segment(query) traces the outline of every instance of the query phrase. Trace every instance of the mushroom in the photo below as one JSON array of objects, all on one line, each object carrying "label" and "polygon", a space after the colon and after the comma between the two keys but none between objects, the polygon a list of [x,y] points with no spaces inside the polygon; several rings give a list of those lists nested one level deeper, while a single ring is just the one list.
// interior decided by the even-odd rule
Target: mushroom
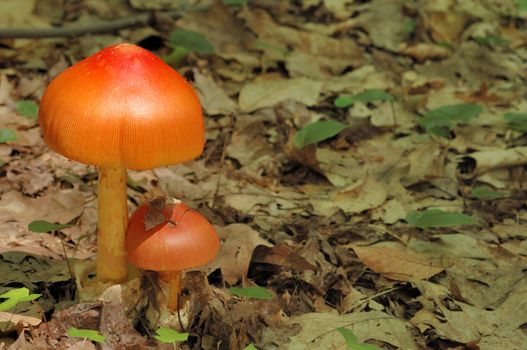
[{"label": "mushroom", "polygon": [[98,203],[98,243],[97,276],[99,281],[121,282],[126,280],[128,267],[125,246],[125,236],[128,220],[126,188],[127,182],[127,169],[144,170],[191,160],[202,153],[205,141],[204,121],[198,97],[188,82],[174,70],[151,52],[132,44],[117,44],[106,48],[67,69],[55,78],[46,89],[41,101],[39,112],[39,121],[45,142],[54,151],[73,160],[99,166]]},{"label": "mushroom", "polygon": [[154,271],[158,272],[159,279],[169,284],[170,290],[167,305],[170,310],[174,311],[178,308],[181,285],[182,271],[204,265],[215,258],[219,250],[219,238],[215,230],[206,218],[180,201],[176,201],[172,204],[167,204],[161,208],[165,221],[149,229],[147,223],[148,214],[153,202],[145,203],[138,207],[131,216],[126,236],[126,246],[129,262],[141,269]]}]

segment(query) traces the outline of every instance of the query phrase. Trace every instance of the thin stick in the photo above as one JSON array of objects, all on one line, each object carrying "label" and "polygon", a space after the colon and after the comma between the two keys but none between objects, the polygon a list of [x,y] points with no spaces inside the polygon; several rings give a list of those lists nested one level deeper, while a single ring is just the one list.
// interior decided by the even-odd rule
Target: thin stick
[{"label": "thin stick", "polygon": [[[71,37],[89,34],[98,34],[112,32],[119,30],[136,26],[143,26],[155,24],[157,20],[157,15],[153,12],[129,16],[128,17],[109,21],[101,21],[96,23],[79,25],[75,24],[64,27],[38,28],[0,28],[0,39],[4,39],[9,38],[13,39],[18,38],[42,38],[65,37]],[[182,11],[200,11],[206,7],[203,5],[194,5],[184,9],[159,12],[170,17],[176,17],[181,15]]]},{"label": "thin stick", "polygon": [[394,130],[397,126],[397,122],[396,113],[395,109],[394,102],[393,100],[390,100],[390,104],[392,113],[393,124]]},{"label": "thin stick", "polygon": [[230,120],[229,125],[228,132],[225,138],[223,146],[222,153],[220,161],[220,168],[219,170],[217,186],[211,201],[210,208],[214,208],[215,201],[220,189],[222,174],[223,176],[223,171],[227,147],[230,141],[231,136],[233,131],[234,119],[234,117],[232,113],[230,115]]},{"label": "thin stick", "polygon": [[65,259],[69,270],[70,276],[72,280],[75,280],[75,275],[72,267],[68,258],[65,246],[64,241],[61,237],[60,239],[63,250]]},{"label": "thin stick", "polygon": [[0,39],[9,38],[41,38],[64,37],[69,37],[88,34],[97,34],[109,32],[135,26],[142,26],[150,24],[154,22],[154,17],[153,13],[148,13],[137,15],[111,21],[102,21],[97,23],[82,25],[74,25],[63,27],[41,28],[0,28]]}]

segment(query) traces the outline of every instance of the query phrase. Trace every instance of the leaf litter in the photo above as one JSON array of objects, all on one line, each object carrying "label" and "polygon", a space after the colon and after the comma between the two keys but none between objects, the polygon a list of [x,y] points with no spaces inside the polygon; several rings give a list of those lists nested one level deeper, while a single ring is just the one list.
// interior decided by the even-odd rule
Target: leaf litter
[{"label": "leaf litter", "polygon": [[[29,0],[0,3],[1,27],[72,26],[156,11],[155,25],[121,30],[117,33],[52,39],[0,39],[0,136],[0,252],[2,275],[1,292],[21,286],[43,296],[3,313],[0,348],[12,349],[83,348],[75,339],[66,337],[68,327],[95,330],[107,337],[107,348],[156,348],[156,330],[163,326],[190,333],[182,349],[243,349],[251,343],[259,349],[314,349],[347,348],[345,335],[353,334],[355,343],[385,349],[527,349],[525,292],[527,260],[524,168],[527,163],[525,148],[526,14],[521,1],[506,3],[495,1],[346,1],[316,0],[297,2],[241,1],[242,5],[229,5],[229,1],[121,1],[113,7],[97,2],[83,2],[76,6],[48,6]],[[38,102],[49,79],[79,60],[112,43],[129,40],[168,58],[177,48],[170,35],[177,30],[184,43],[188,32],[200,40],[177,63],[177,69],[195,85],[203,105],[207,126],[207,145],[202,158],[185,164],[130,174],[128,193],[130,211],[142,202],[163,196],[181,199],[204,214],[216,227],[223,242],[218,259],[185,275],[181,320],[157,308],[148,274],[105,292],[105,302],[79,303],[78,295],[89,296],[90,266],[95,254],[96,210],[96,168],[64,159],[47,149],[40,136],[33,100]],[[49,234],[31,232],[27,225],[36,220],[72,225]],[[228,288],[250,288],[263,288],[271,293],[271,299],[232,296]],[[73,264],[82,283],[73,282],[69,264]],[[330,131],[316,127],[329,122]],[[161,219],[152,213],[152,226]]]}]

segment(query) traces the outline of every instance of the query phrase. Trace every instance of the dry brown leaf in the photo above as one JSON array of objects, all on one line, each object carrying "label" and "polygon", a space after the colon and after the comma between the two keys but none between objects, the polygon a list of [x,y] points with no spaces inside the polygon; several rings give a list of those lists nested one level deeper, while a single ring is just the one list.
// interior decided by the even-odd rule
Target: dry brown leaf
[{"label": "dry brown leaf", "polygon": [[[309,350],[332,349],[346,349],[345,339],[337,332],[335,328],[343,327],[347,328],[355,334],[360,342],[375,340],[391,344],[399,349],[410,350],[415,350],[419,349],[410,331],[406,322],[380,311],[372,311],[368,312],[359,312],[347,314],[315,313],[307,313],[292,317],[286,320],[280,330],[291,332],[290,340],[281,346],[281,349],[288,350],[304,349]],[[278,336],[277,329],[267,329],[266,333],[273,338]],[[292,332],[291,326],[300,325],[301,330]]]},{"label": "dry brown leaf", "polygon": [[527,349],[527,340],[521,326],[527,322],[527,300],[525,296],[527,289],[527,283],[524,277],[509,292],[506,298],[500,306],[493,310],[478,308],[459,301],[448,301],[444,298],[435,298],[436,303],[423,303],[424,307],[411,320],[412,324],[418,327],[423,331],[431,327],[442,338],[464,344],[475,340],[480,350],[511,349]]},{"label": "dry brown leaf", "polygon": [[384,203],[388,194],[384,184],[370,176],[366,176],[365,178],[355,185],[345,189],[337,193],[334,198],[335,204],[346,212],[349,213],[359,213],[365,210],[377,207]]},{"label": "dry brown leaf", "polygon": [[290,47],[294,50],[303,52],[319,56],[324,56],[337,59],[347,59],[349,65],[355,67],[360,66],[363,60],[362,56],[362,52],[353,40],[346,38],[336,39],[316,32],[312,32],[301,30],[286,26],[282,26],[275,22],[271,16],[265,11],[258,9],[250,9],[245,8],[240,15],[247,21],[247,24],[252,31],[257,34],[259,39],[264,42],[279,47]]},{"label": "dry brown leaf", "polygon": [[165,209],[166,201],[166,196],[161,196],[149,201],[147,210],[144,216],[144,226],[145,232],[167,221],[167,218],[162,214]]},{"label": "dry brown leaf", "polygon": [[415,44],[409,45],[404,45],[400,48],[399,53],[409,56],[415,59],[420,62],[423,62],[430,59],[440,59],[448,57],[450,53],[448,49],[444,47],[438,45],[426,43],[419,43]]},{"label": "dry brown leaf", "polygon": [[427,279],[443,271],[444,267],[437,265],[437,261],[430,259],[426,256],[410,250],[398,243],[392,242],[387,242],[369,246],[361,246],[354,243],[351,247],[363,263],[372,270],[390,279],[400,281],[407,281]]},{"label": "dry brown leaf", "polygon": [[24,196],[16,191],[12,191],[2,194],[0,201],[0,208],[3,208],[0,212],[0,222],[14,221],[19,223],[22,227],[26,227],[29,223],[35,220],[45,220],[53,222],[67,223],[81,214],[85,200],[80,191],[76,190],[59,190],[53,193],[49,193],[37,198],[32,198]]},{"label": "dry brown leaf", "polygon": [[246,278],[253,251],[259,245],[272,246],[270,243],[261,238],[258,232],[254,230],[249,226],[244,224],[233,224],[216,229],[222,241],[220,249],[217,259],[210,263],[205,268],[209,271],[213,271],[220,268],[225,281],[231,285],[237,284],[235,283]]},{"label": "dry brown leaf", "polygon": [[323,84],[324,83],[301,77],[303,78],[285,79],[261,79],[247,84],[241,89],[239,97],[239,106],[242,111],[246,112],[250,112],[267,107],[271,107],[283,101],[292,100],[303,103],[308,106],[314,105],[318,100]]},{"label": "dry brown leaf", "polygon": [[458,156],[460,167],[469,164],[473,166],[468,167],[464,167],[463,172],[459,175],[465,178],[471,178],[477,175],[480,175],[486,172],[500,168],[505,168],[527,164],[527,147],[515,147],[507,149],[500,149],[502,148],[471,153]]},{"label": "dry brown leaf", "polygon": [[90,341],[82,340],[76,342],[67,348],[67,350],[96,350],[96,348],[94,344]]},{"label": "dry brown leaf", "polygon": [[467,20],[467,16],[449,10],[448,12],[439,11],[431,13],[427,23],[431,32],[432,38],[438,43],[446,42],[447,43],[452,44],[456,43],[465,26]]},{"label": "dry brown leaf", "polygon": [[38,326],[42,321],[41,319],[29,316],[20,315],[7,312],[1,312],[0,310],[0,322],[7,322],[15,324],[15,325],[20,323],[21,325],[26,326],[28,325],[33,326]]},{"label": "dry brown leaf", "polygon": [[397,51],[398,47],[408,38],[410,33],[405,28],[405,22],[412,18],[405,15],[404,7],[405,1],[385,0],[378,0],[365,3],[362,7],[363,12],[357,19],[361,25],[369,34],[368,39],[372,41],[375,46],[392,51]]},{"label": "dry brown leaf", "polygon": [[317,270],[317,267],[311,264],[287,245],[282,243],[272,247],[261,245],[257,246],[254,250],[252,261],[253,262],[265,263],[279,266],[296,271]]},{"label": "dry brown leaf", "polygon": [[[198,11],[182,11],[182,18],[177,21],[177,27],[195,31],[202,33],[213,46],[215,51],[224,53],[228,52],[232,53],[243,52],[244,47],[248,47],[250,42],[254,39],[254,35],[246,28],[243,21],[238,18],[230,6],[226,6],[222,1],[213,1],[212,5],[205,9],[202,8]],[[173,4],[186,3],[183,1],[168,1]],[[196,5],[197,7],[204,6],[203,5]]]},{"label": "dry brown leaf", "polygon": [[224,89],[217,84],[212,78],[203,74],[195,69],[194,71],[194,83],[193,85],[197,91],[200,98],[200,101],[204,110],[208,115],[227,114],[235,112],[237,109],[237,105],[227,94]]}]

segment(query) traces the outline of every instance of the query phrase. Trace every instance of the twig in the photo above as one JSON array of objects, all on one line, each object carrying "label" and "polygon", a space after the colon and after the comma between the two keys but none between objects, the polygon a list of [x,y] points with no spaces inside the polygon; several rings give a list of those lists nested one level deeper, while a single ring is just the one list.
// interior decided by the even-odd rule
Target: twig
[{"label": "twig", "polygon": [[61,237],[60,239],[63,250],[67,266],[72,280],[75,280],[75,276],[73,267],[72,267],[70,262],[68,258],[65,246],[64,241]]},{"label": "twig", "polygon": [[394,130],[397,126],[397,120],[395,108],[393,100],[390,100],[390,104],[392,113],[393,124]]},{"label": "twig", "polygon": [[210,208],[214,208],[215,201],[217,196],[218,195],[221,184],[221,180],[223,173],[227,147],[230,142],[230,139],[234,130],[234,116],[231,112],[230,117],[228,131],[226,136],[225,137],[220,160],[220,168],[218,174],[218,180],[215,192],[214,193],[210,204]]},{"label": "twig", "polygon": [[[96,23],[81,25],[73,25],[64,27],[42,28],[0,28],[0,39],[13,38],[42,38],[65,37],[70,37],[88,34],[97,34],[116,31],[122,29],[137,26],[143,26],[155,23],[156,17],[154,13],[150,12],[110,21],[103,21]],[[179,11],[170,11],[165,13],[170,16],[174,16],[180,13]]]}]

